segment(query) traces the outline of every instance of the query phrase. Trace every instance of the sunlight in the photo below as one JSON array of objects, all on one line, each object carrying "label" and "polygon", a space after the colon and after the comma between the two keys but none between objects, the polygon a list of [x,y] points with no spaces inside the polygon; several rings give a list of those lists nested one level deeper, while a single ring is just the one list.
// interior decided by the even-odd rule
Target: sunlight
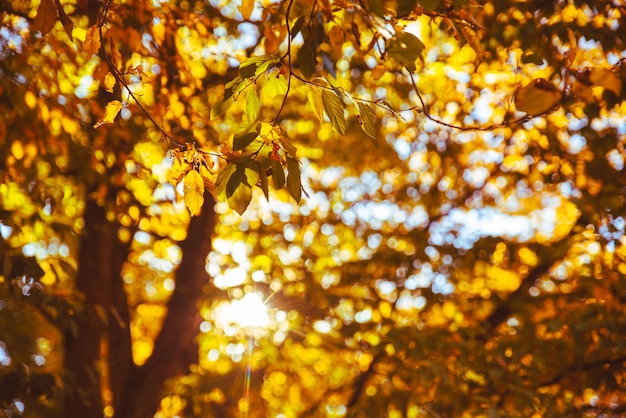
[{"label": "sunlight", "polygon": [[267,308],[260,293],[251,292],[244,294],[243,298],[224,303],[217,308],[215,314],[215,321],[217,326],[222,329],[228,334],[235,328],[259,328],[268,327],[270,320]]}]

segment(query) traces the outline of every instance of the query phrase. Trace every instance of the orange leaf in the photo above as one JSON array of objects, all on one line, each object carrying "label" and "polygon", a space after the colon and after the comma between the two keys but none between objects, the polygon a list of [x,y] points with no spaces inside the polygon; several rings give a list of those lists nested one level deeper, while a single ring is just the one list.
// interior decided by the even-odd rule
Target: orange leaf
[{"label": "orange leaf", "polygon": [[100,28],[96,25],[92,25],[87,31],[84,43],[83,44],[83,50],[89,54],[90,56],[96,54],[99,50],[101,46],[100,33]]},{"label": "orange leaf", "polygon": [[54,5],[54,0],[42,0],[37,10],[37,14],[34,20],[34,25],[33,27],[35,31],[40,31],[44,35],[48,33],[54,26],[57,20],[58,16],[58,11],[55,4]]},{"label": "orange leaf", "polygon": [[255,0],[242,0],[242,3],[238,8],[244,20],[249,20],[251,15],[254,8]]},{"label": "orange leaf", "polygon": [[110,72],[108,72],[105,77],[104,80],[104,86],[106,91],[110,93],[112,93],[115,86],[116,82],[115,76]]},{"label": "orange leaf", "polygon": [[117,46],[114,42],[112,38],[109,38],[110,44],[111,53],[111,57],[112,63],[115,69],[119,71],[121,71],[123,66],[123,59],[121,54]]}]

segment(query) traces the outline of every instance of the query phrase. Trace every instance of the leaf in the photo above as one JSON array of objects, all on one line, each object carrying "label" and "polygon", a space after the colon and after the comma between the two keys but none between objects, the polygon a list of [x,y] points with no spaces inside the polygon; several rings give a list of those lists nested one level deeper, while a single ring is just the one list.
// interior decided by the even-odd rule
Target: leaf
[{"label": "leaf", "polygon": [[375,119],[374,112],[371,106],[367,103],[357,102],[357,106],[359,111],[361,127],[366,134],[375,139],[376,138]]},{"label": "leaf", "polygon": [[199,214],[204,203],[204,182],[200,173],[194,170],[190,170],[186,175],[184,179],[184,201],[186,206],[189,211],[191,216],[194,216]]},{"label": "leaf", "polygon": [[555,86],[543,78],[539,78],[532,81],[518,91],[515,97],[515,104],[518,110],[526,113],[531,116],[535,116],[546,113],[561,103],[561,92],[557,90]]},{"label": "leaf", "polygon": [[111,60],[114,67],[116,70],[121,71],[123,67],[123,59],[121,53],[112,38],[109,38],[110,43],[109,41],[111,52]]},{"label": "leaf", "polygon": [[57,20],[58,16],[58,11],[56,6],[53,0],[42,0],[37,10],[37,13],[34,19],[33,26],[34,31],[39,31],[43,35],[47,35],[54,26]]},{"label": "leaf", "polygon": [[387,52],[389,56],[412,72],[416,71],[415,60],[418,58],[425,46],[416,36],[407,32],[400,32],[387,41]]},{"label": "leaf", "polygon": [[113,100],[106,105],[104,117],[92,127],[97,128],[103,124],[112,123],[123,106],[121,102],[117,100]]},{"label": "leaf", "polygon": [[522,56],[521,61],[522,63],[527,64],[531,63],[537,65],[542,65],[543,63],[543,58],[538,54],[533,51],[530,51],[526,53],[526,54]]},{"label": "leaf", "polygon": [[255,0],[242,0],[241,4],[238,8],[244,20],[249,20],[252,13],[254,9]]},{"label": "leaf", "polygon": [[312,42],[305,42],[302,46],[298,51],[297,56],[297,60],[299,64],[300,69],[305,78],[309,79],[315,73],[317,64],[316,57],[316,52],[315,47]]},{"label": "leaf", "polygon": [[246,114],[249,123],[255,122],[258,117],[260,110],[261,105],[259,96],[255,86],[252,86],[252,88],[249,88],[247,92],[246,107]]},{"label": "leaf", "polygon": [[293,37],[297,36],[300,32],[303,26],[306,16],[302,16],[298,17],[292,27],[291,32],[292,37]]},{"label": "leaf", "polygon": [[316,114],[320,122],[323,122],[324,118],[324,109],[322,99],[322,93],[320,89],[312,85],[311,84],[310,90],[307,95],[309,101],[313,107]]},{"label": "leaf", "polygon": [[116,84],[116,79],[114,75],[110,72],[109,72],[105,75],[104,82],[104,86],[106,91],[110,93],[112,93],[114,88]]},{"label": "leaf", "polygon": [[227,198],[233,195],[237,188],[244,182],[245,174],[245,167],[241,164],[236,164],[236,169],[233,173],[228,180],[226,187],[226,196]]},{"label": "leaf", "polygon": [[216,180],[215,189],[216,196],[221,199],[226,199],[226,187],[230,178],[237,169],[237,165],[234,163],[228,163],[219,173]]},{"label": "leaf", "polygon": [[608,69],[591,69],[588,74],[588,78],[592,85],[597,85],[601,86],[615,94],[617,97],[621,96],[622,87],[622,83],[620,79],[617,74],[612,71]]},{"label": "leaf", "polygon": [[283,74],[276,70],[275,72],[269,72],[267,76],[267,80],[265,84],[262,88],[262,93],[270,98],[274,97],[278,95],[282,95],[286,94],[287,90],[287,83],[285,78]]},{"label": "leaf", "polygon": [[371,78],[376,81],[380,79],[385,73],[386,72],[386,68],[383,64],[379,64],[372,70],[371,74]]},{"label": "leaf", "polygon": [[101,45],[100,32],[100,28],[96,25],[92,25],[87,31],[83,45],[83,50],[90,56],[95,55],[100,49]]},{"label": "leaf", "polygon": [[379,17],[384,17],[384,13],[383,0],[367,0],[367,4],[370,12]]},{"label": "leaf", "polygon": [[288,170],[287,181],[287,188],[290,194],[298,204],[301,200],[302,193],[301,176],[301,172],[299,162],[293,158],[287,157],[287,166]]},{"label": "leaf", "polygon": [[272,177],[275,190],[279,190],[283,188],[285,184],[285,177],[282,165],[280,162],[281,161],[273,160],[271,161],[272,173]]},{"label": "leaf", "polygon": [[322,93],[322,99],[323,107],[330,120],[333,127],[339,134],[343,135],[346,131],[347,123],[344,115],[343,106],[342,102],[336,94],[329,92],[331,91],[323,90]]},{"label": "leaf", "polygon": [[[398,1],[397,3],[396,18],[403,18],[409,15],[417,6],[417,0],[404,0],[402,1]],[[430,7],[434,2],[435,6],[433,9],[430,9],[420,2],[423,8],[429,10],[434,10],[438,4],[440,0],[428,0],[424,3],[428,3]]]},{"label": "leaf", "polygon": [[241,184],[227,200],[228,204],[230,208],[236,210],[241,216],[245,211],[251,202],[252,196],[252,192],[251,188],[243,184]]},{"label": "leaf", "polygon": [[71,19],[65,12],[62,6],[59,4],[57,8],[57,10],[59,14],[59,19],[61,22],[63,26],[66,33],[70,39],[72,42],[73,40],[73,33],[72,35],[74,24],[73,26],[73,22]]},{"label": "leaf", "polygon": [[258,132],[246,132],[245,134],[239,135],[234,136],[233,141],[233,151],[238,151],[244,149],[258,137]]},{"label": "leaf", "polygon": [[225,114],[227,110],[231,107],[234,102],[231,96],[230,98],[216,102],[212,107],[211,105],[210,118],[211,120],[215,120]]}]

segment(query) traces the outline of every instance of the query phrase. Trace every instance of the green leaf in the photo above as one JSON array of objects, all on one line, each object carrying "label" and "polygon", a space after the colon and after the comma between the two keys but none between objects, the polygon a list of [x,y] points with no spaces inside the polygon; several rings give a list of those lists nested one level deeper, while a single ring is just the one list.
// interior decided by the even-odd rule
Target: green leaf
[{"label": "green leaf", "polygon": [[357,106],[359,111],[361,127],[366,134],[373,138],[376,138],[375,119],[374,112],[371,106],[367,103],[357,102]]},{"label": "green leaf", "polygon": [[289,157],[287,157],[287,166],[288,170],[287,181],[287,188],[290,194],[298,204],[300,202],[302,194],[301,175],[300,165],[297,160]]},{"label": "green leaf", "polygon": [[400,64],[406,67],[409,71],[416,72],[415,60],[418,58],[425,46],[416,36],[407,32],[400,32],[387,41],[387,51],[389,55]]},{"label": "green leaf", "polygon": [[286,94],[287,90],[287,83],[285,77],[277,69],[273,72],[268,72],[267,75],[266,81],[262,88],[262,94],[268,97],[274,97],[278,95],[282,95]]},{"label": "green leaf", "polygon": [[322,101],[324,109],[330,120],[333,127],[339,134],[343,135],[346,131],[347,123],[344,114],[343,103],[336,94],[332,93],[325,89],[322,93]]},{"label": "green leaf", "polygon": [[249,124],[253,122],[257,119],[260,109],[261,105],[259,96],[255,87],[248,89],[247,95],[246,108],[246,114]]},{"label": "green leaf", "polygon": [[227,200],[230,208],[236,210],[241,216],[245,211],[251,202],[252,196],[252,192],[251,188],[241,183],[229,198]]},{"label": "green leaf", "polygon": [[221,199],[226,199],[226,188],[230,178],[237,169],[237,165],[234,163],[228,163],[219,173],[216,180],[215,187],[215,192],[217,197]]},{"label": "green leaf", "polygon": [[419,4],[426,10],[433,11],[438,7],[441,1],[442,0],[418,0]]},{"label": "green leaf", "polygon": [[235,135],[233,139],[233,150],[236,151],[243,150],[258,137],[258,133],[255,131],[251,132],[247,132],[241,135]]},{"label": "green leaf", "polygon": [[271,160],[272,173],[272,177],[275,190],[279,190],[283,188],[285,184],[285,177],[282,165],[281,165],[280,161],[275,160]]},{"label": "green leaf", "polygon": [[244,181],[245,177],[245,167],[240,164],[236,164],[236,169],[234,173],[229,177],[226,187],[226,196],[229,198]]}]

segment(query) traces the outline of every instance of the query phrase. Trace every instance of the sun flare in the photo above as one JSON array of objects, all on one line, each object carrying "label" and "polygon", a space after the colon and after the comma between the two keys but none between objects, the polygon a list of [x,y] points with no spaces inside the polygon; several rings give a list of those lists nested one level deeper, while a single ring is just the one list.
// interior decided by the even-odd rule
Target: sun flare
[{"label": "sun flare", "polygon": [[224,330],[228,334],[236,329],[255,328],[264,328],[269,325],[270,319],[266,305],[261,294],[256,292],[250,292],[245,294],[242,298],[224,303],[217,308],[215,314],[216,325]]}]

